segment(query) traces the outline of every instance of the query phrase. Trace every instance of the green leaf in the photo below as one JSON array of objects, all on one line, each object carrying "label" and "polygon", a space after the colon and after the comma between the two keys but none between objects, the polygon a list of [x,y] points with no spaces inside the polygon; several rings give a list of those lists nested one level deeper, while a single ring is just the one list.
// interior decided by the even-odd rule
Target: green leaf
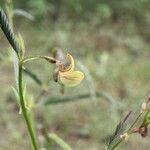
[{"label": "green leaf", "polygon": [[52,133],[48,135],[49,138],[59,145],[62,150],[73,150],[67,143],[58,136],[56,134]]},{"label": "green leaf", "polygon": [[24,40],[20,33],[19,33],[17,37],[17,41],[19,44],[19,50],[20,48],[19,55],[22,59],[23,58],[25,53],[25,47]]},{"label": "green leaf", "polygon": [[5,12],[1,9],[0,10],[0,26],[7,39],[12,47],[18,56],[19,50],[20,52],[18,41],[17,43],[15,35],[10,25],[7,17],[6,16]]}]

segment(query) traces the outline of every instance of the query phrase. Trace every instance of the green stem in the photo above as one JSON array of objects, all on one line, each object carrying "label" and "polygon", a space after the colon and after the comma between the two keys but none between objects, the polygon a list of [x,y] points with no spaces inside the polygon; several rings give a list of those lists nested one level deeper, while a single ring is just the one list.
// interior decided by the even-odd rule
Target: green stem
[{"label": "green stem", "polygon": [[22,66],[22,62],[19,63],[18,79],[18,85],[19,91],[20,103],[22,110],[23,115],[26,122],[27,128],[28,128],[28,132],[29,132],[32,143],[32,146],[33,150],[38,150],[37,144],[35,138],[34,132],[31,124],[30,121],[26,108],[24,99],[23,95],[22,82],[22,69],[23,71]]},{"label": "green stem", "polygon": [[45,137],[45,140],[48,144],[50,147],[52,144],[52,142],[49,137],[45,128],[43,127],[42,126],[41,131],[42,132],[44,139]]},{"label": "green stem", "polygon": [[55,63],[59,60],[56,60],[55,58],[47,56],[29,56],[31,57],[27,57],[22,60],[22,62],[25,62],[23,63],[30,61],[39,59],[43,59],[46,60],[51,63]]}]

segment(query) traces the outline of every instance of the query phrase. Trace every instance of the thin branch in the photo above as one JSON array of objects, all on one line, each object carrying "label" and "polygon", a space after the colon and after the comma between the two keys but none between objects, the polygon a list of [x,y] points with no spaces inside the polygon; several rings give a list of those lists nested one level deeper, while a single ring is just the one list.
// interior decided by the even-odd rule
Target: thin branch
[{"label": "thin branch", "polygon": [[28,69],[24,67],[23,66],[23,71],[28,75],[40,86],[42,86],[42,82],[41,79],[39,79],[37,75],[32,72]]},{"label": "thin branch", "polygon": [[[50,97],[44,101],[44,104],[47,105],[56,104],[68,102],[73,102],[81,100],[85,100],[85,99],[90,97],[92,95],[89,93],[85,93],[87,94],[76,95],[78,96],[66,97],[61,98],[59,97]],[[116,103],[116,102],[112,97],[107,95],[106,93],[100,92],[96,92],[96,96],[98,97],[102,97],[103,98],[109,102],[112,103]]]}]

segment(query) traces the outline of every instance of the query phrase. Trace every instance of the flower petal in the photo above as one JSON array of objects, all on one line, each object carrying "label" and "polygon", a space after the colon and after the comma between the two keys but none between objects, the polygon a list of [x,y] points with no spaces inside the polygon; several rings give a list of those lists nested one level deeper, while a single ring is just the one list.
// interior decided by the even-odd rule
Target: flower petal
[{"label": "flower petal", "polygon": [[63,85],[70,87],[76,86],[76,85],[80,84],[80,83],[83,79],[84,78],[84,74],[82,72],[78,71],[75,71],[71,72],[72,73],[65,75],[67,76],[61,76],[59,73],[59,79]]},{"label": "flower petal", "polygon": [[[69,66],[63,69],[60,69],[60,73],[63,75],[65,75],[74,71],[75,65],[74,58],[71,56],[73,55],[67,54],[66,58],[69,64]],[[62,67],[61,66],[61,68],[62,68]]]}]

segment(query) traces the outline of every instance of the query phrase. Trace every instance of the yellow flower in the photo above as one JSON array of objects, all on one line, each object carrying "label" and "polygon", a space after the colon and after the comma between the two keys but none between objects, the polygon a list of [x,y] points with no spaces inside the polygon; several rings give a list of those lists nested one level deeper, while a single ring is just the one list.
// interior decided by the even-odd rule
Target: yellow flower
[{"label": "yellow flower", "polygon": [[84,78],[84,74],[83,73],[79,71],[75,71],[75,63],[73,57],[69,54],[67,54],[66,58],[69,63],[69,66],[65,67],[64,64],[59,64],[58,67],[59,65],[58,77],[58,81],[62,83],[64,85],[70,87],[76,86],[76,85],[80,84],[80,83],[83,79]]}]

